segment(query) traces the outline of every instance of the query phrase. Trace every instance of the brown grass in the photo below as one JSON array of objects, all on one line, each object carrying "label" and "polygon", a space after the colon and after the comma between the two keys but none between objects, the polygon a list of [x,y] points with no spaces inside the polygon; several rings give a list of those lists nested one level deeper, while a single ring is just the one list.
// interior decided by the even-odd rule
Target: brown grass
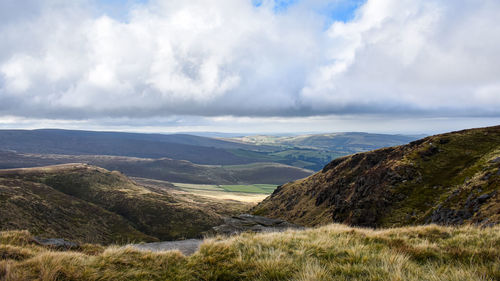
[{"label": "brown grass", "polygon": [[287,231],[282,233],[244,234],[228,238],[220,237],[205,240],[198,252],[187,258],[177,251],[157,252],[139,251],[129,247],[117,247],[99,248],[93,252],[56,252],[29,244],[29,234],[25,232],[4,232],[0,234],[2,249],[15,249],[16,253],[24,254],[0,259],[0,279],[7,280],[403,280],[500,280],[500,226],[483,229],[471,226],[457,227],[443,227],[434,225],[376,230],[349,227],[344,225],[333,224],[303,231]]}]

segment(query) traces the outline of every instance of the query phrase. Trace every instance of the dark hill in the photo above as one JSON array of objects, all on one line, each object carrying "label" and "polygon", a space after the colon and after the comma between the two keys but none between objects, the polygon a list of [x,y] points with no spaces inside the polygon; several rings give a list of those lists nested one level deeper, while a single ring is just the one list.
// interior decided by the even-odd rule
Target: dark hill
[{"label": "dark hill", "polygon": [[49,129],[42,130],[0,130],[0,149],[28,153],[51,154],[86,155],[109,155],[148,158],[170,158],[190,161],[194,163],[223,165],[244,164],[258,162],[265,162],[268,158],[256,151],[251,157],[247,157],[233,153],[232,151],[260,150],[265,148],[203,137],[187,135],[139,134],[131,133],[109,132],[76,131]]},{"label": "dark hill", "polygon": [[257,214],[280,218],[302,225],[314,225],[337,222],[370,227],[394,226],[429,223],[448,224],[476,223],[481,225],[500,222],[500,126],[467,130],[428,137],[405,145],[386,148],[339,158],[326,165],[323,170],[307,178],[280,187],[253,210]]}]

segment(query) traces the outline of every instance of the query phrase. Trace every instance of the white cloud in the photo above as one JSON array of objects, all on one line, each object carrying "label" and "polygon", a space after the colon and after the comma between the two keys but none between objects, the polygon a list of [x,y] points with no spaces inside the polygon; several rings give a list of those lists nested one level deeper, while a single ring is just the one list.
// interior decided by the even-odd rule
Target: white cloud
[{"label": "white cloud", "polygon": [[[451,111],[442,114],[475,114],[482,109],[499,113],[497,100],[491,97],[489,106],[480,99],[475,98],[474,93],[486,85],[499,82],[500,77],[494,73],[500,73],[500,56],[496,51],[500,46],[500,31],[495,14],[500,11],[500,1],[444,1],[381,0],[369,1],[359,10],[355,19],[348,23],[336,22],[327,31],[331,47],[328,59],[333,62],[322,65],[310,75],[309,82],[302,92],[302,96],[310,105],[319,109],[338,106],[368,107],[393,106],[425,111]],[[500,92],[494,90],[497,97]]]},{"label": "white cloud", "polygon": [[415,112],[435,116],[475,115],[500,116],[499,84],[500,62],[500,27],[497,23],[500,2],[493,0],[432,1],[428,0],[369,0],[357,11],[353,21],[335,22],[325,30],[325,19],[317,13],[318,8],[332,1],[303,1],[279,13],[273,12],[273,1],[265,1],[261,7],[254,7],[251,1],[217,0],[204,1],[152,0],[146,4],[133,6],[126,21],[95,13],[94,2],[53,0],[33,3],[28,15],[23,14],[24,4],[9,0],[0,9],[12,9],[12,15],[0,21],[0,40],[7,43],[0,45],[0,102],[0,115],[15,115],[20,117],[59,118],[144,117],[182,115],[212,116],[225,115],[258,116],[278,116],[374,113],[389,115]]}]

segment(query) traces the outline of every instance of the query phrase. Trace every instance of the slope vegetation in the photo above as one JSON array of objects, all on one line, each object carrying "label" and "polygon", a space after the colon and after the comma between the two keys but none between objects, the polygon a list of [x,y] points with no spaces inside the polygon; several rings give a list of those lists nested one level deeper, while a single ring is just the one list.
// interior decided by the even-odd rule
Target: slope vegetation
[{"label": "slope vegetation", "polygon": [[381,230],[362,229],[333,224],[319,228],[300,231],[288,231],[280,233],[246,234],[231,237],[205,240],[198,252],[188,258],[177,252],[142,252],[132,248],[102,247],[84,244],[78,251],[58,252],[34,245],[28,232],[0,232],[0,280],[19,280],[246,280],[406,280],[466,281],[473,280],[500,280],[500,227],[487,228],[469,227],[452,228],[432,225]]},{"label": "slope vegetation", "polygon": [[281,186],[277,190],[254,209],[256,214],[278,217],[301,225],[314,225],[338,222],[354,225],[376,227],[409,225],[426,223],[453,224],[475,223],[484,225],[498,223],[500,218],[500,126],[467,130],[428,137],[405,145],[356,154],[334,160],[321,171],[305,179]]},{"label": "slope vegetation", "polygon": [[223,215],[240,212],[247,206],[232,202],[225,202],[215,199],[210,202],[206,200],[195,200],[191,197],[183,197],[169,192],[165,189],[138,185],[118,172],[110,172],[102,168],[81,164],[66,164],[39,168],[4,170],[0,170],[0,226],[1,230],[20,229],[27,229],[38,235],[49,237],[62,237],[81,242],[108,243],[120,243],[131,241],[169,240],[187,237],[198,237],[201,232],[221,223]]}]

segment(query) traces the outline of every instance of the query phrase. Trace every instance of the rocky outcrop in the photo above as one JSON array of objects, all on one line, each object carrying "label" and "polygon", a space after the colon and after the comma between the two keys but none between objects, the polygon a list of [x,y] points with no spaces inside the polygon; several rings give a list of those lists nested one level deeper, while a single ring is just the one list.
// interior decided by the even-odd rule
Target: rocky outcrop
[{"label": "rocky outcrop", "polygon": [[241,214],[241,215],[230,217],[225,219],[224,224],[214,227],[213,227],[211,231],[207,232],[208,235],[232,235],[244,232],[270,232],[283,231],[289,229],[302,229],[303,227],[293,224],[292,224],[280,219],[275,219],[258,216],[247,214]]},{"label": "rocky outcrop", "polygon": [[[475,193],[470,194],[465,202],[462,206],[457,206],[453,209],[449,207],[443,207],[443,204],[439,204],[437,208],[433,211],[431,215],[426,221],[426,223],[433,223],[445,225],[452,225],[463,224],[467,220],[473,218],[474,214],[478,213],[482,206],[489,201],[489,199],[497,195],[498,191],[494,191],[489,193],[478,195]],[[474,223],[486,226],[491,226],[497,224],[494,222],[490,222],[488,217]],[[452,199],[460,194],[459,192],[455,192],[443,202],[446,204]]]}]

